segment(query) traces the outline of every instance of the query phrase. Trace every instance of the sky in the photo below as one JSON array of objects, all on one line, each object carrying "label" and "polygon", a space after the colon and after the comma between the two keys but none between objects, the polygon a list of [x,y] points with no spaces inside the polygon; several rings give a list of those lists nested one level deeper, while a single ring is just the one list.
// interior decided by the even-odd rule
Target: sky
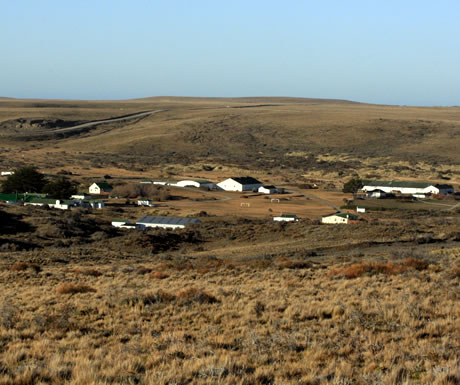
[{"label": "sky", "polygon": [[460,105],[460,0],[314,0],[94,0],[0,0],[0,96],[22,98],[67,99],[124,99],[157,96],[235,97],[244,96],[283,96],[344,99],[377,104],[439,106]]}]

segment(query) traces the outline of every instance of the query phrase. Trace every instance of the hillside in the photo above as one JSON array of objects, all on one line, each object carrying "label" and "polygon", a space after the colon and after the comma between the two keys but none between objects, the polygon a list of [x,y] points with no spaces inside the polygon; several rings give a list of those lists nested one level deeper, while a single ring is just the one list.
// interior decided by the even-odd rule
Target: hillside
[{"label": "hillside", "polygon": [[[72,153],[72,163],[77,160],[102,162],[101,166],[124,165],[130,168],[165,164],[192,165],[204,162],[250,169],[272,170],[277,167],[294,171],[317,170],[330,173],[340,171],[339,175],[347,175],[359,169],[372,173],[392,175],[405,172],[409,175],[437,176],[440,171],[455,179],[459,166],[458,148],[460,141],[460,107],[430,108],[373,105],[335,100],[288,98],[203,98],[157,97],[124,101],[82,101],[0,100],[0,133],[3,150],[20,148],[27,157],[42,162],[36,155],[48,152],[47,158],[48,166],[59,159],[62,164],[64,154]],[[133,114],[142,111],[160,111],[150,115],[127,121],[101,124],[82,132],[50,133],[54,130],[88,122]],[[1,160],[5,166],[10,159],[4,155]]]}]

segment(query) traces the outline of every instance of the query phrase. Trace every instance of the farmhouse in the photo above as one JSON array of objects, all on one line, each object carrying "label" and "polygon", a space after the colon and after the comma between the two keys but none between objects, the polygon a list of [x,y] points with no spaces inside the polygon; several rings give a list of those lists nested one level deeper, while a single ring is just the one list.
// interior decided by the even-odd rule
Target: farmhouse
[{"label": "farmhouse", "polygon": [[380,190],[387,194],[390,193],[395,193],[408,195],[421,194],[427,195],[428,194],[450,194],[454,192],[452,185],[442,184],[437,184],[421,182],[395,181],[372,181],[368,180],[363,182],[362,191],[368,193],[376,190]]},{"label": "farmhouse", "polygon": [[348,213],[333,213],[335,214],[330,214],[322,217],[321,222],[325,224],[341,224],[358,223],[360,218],[356,215]]},{"label": "farmhouse", "polygon": [[192,218],[182,218],[168,217],[164,217],[144,216],[137,221],[136,225],[141,228],[146,228],[157,227],[169,229],[185,228],[186,225],[201,224],[200,220]]},{"label": "farmhouse", "polygon": [[175,186],[180,187],[189,187],[206,188],[211,189],[215,188],[216,185],[212,182],[207,180],[197,179],[199,180],[183,180],[176,183]]},{"label": "farmhouse", "polygon": [[296,222],[299,220],[297,216],[294,214],[280,214],[282,215],[273,217],[273,220],[276,221],[294,222]]},{"label": "farmhouse", "polygon": [[93,183],[89,188],[89,192],[90,194],[103,195],[107,195],[111,193],[113,189],[111,185],[105,182],[96,182],[98,183]]},{"label": "farmhouse", "polygon": [[217,184],[217,188],[227,191],[250,191],[255,189],[259,189],[263,184],[256,179],[252,177],[247,176],[245,177],[233,177],[225,180]]},{"label": "farmhouse", "polygon": [[275,186],[271,185],[264,185],[260,187],[259,186],[258,192],[266,194],[275,194],[279,193],[279,191]]}]

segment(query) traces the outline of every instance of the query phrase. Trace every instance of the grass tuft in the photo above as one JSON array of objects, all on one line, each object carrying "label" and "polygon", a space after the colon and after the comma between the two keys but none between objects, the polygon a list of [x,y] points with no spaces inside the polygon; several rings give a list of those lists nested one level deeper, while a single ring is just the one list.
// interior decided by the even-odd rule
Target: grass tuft
[{"label": "grass tuft", "polygon": [[56,288],[57,295],[58,294],[73,294],[82,293],[95,292],[97,291],[93,288],[85,284],[81,283],[65,283],[60,285]]}]

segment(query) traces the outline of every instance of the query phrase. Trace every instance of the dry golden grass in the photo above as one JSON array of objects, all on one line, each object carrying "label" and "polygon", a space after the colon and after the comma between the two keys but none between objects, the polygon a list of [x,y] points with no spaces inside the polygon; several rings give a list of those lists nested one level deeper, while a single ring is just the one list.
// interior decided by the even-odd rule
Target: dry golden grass
[{"label": "dry golden grass", "polygon": [[[281,384],[423,384],[452,385],[460,382],[459,279],[451,272],[458,267],[460,252],[459,248],[445,248],[431,251],[429,265],[419,258],[377,262],[372,260],[362,261],[362,265],[380,267],[350,280],[334,272],[344,268],[343,263],[333,259],[326,263],[283,257],[270,262],[226,261],[188,264],[182,268],[169,262],[152,265],[123,262],[96,265],[91,268],[105,274],[84,274],[89,268],[82,264],[42,266],[42,272],[33,275],[6,269],[0,271],[1,298],[0,303],[0,385],[51,384]],[[164,279],[152,279],[158,272],[164,272]],[[79,282],[70,281],[77,271]],[[395,265],[403,268],[394,275]],[[138,274],[148,269],[153,274]]]}]

